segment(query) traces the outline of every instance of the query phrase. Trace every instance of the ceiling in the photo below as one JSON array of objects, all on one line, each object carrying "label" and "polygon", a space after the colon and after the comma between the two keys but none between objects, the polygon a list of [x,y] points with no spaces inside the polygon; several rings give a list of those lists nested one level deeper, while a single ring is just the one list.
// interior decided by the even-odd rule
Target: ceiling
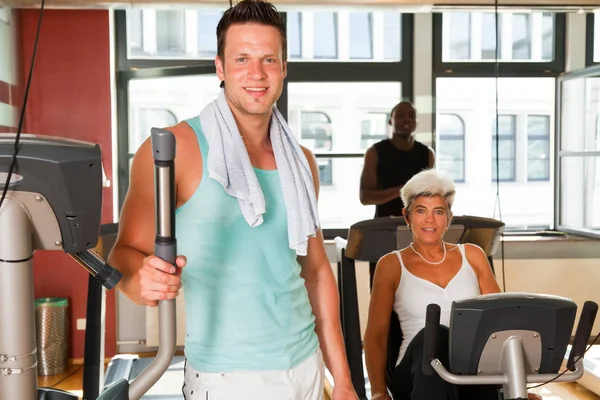
[{"label": "ceiling", "polygon": [[[390,8],[405,12],[430,12],[434,10],[443,10],[466,7],[475,8],[494,7],[494,0],[271,0],[279,9],[304,7],[317,8],[331,7]],[[45,8],[120,8],[143,7],[172,8],[190,8],[208,6],[226,7],[230,4],[228,0],[166,0],[45,0]],[[562,0],[498,0],[499,8],[537,8],[563,10],[577,12],[585,12],[600,8],[600,0],[578,0],[574,1]],[[0,0],[0,7],[25,8],[39,8],[42,0]]]}]

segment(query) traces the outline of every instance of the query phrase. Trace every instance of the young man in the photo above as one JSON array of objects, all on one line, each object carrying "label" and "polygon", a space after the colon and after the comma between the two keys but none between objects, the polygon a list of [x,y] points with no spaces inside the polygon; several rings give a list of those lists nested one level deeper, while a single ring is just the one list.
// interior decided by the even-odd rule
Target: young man
[{"label": "young man", "polygon": [[393,129],[393,138],[383,140],[373,145],[365,154],[364,164],[360,184],[360,200],[363,205],[376,205],[375,217],[402,216],[402,210],[404,206],[400,197],[400,190],[409,179],[424,169],[433,168],[435,164],[435,155],[433,150],[414,139],[414,134],[417,124],[417,111],[411,102],[401,102],[392,109],[389,122]]},{"label": "young man", "polygon": [[155,306],[158,300],[175,298],[183,284],[186,304],[186,368],[183,392],[186,399],[321,399],[323,395],[323,359],[334,378],[333,400],[355,399],[341,333],[336,285],[326,253],[316,211],[316,199],[319,191],[318,170],[314,156],[294,140],[285,122],[274,106],[281,93],[286,72],[286,32],[279,14],[271,4],[258,0],[244,0],[225,12],[217,27],[218,55],[214,63],[224,91],[197,116],[168,129],[176,135],[176,231],[179,254],[176,268],[153,256],[154,231],[153,164],[150,141],[146,141],[139,149],[133,161],[130,187],[122,210],[118,239],[108,260],[125,275],[119,287],[135,303]]}]

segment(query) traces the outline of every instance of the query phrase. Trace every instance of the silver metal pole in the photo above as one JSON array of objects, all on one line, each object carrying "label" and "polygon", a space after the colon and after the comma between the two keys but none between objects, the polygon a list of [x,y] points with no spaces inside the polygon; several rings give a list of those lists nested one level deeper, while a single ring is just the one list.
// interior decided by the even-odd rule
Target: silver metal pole
[{"label": "silver metal pole", "polygon": [[502,372],[507,376],[506,383],[503,389],[504,397],[508,399],[527,399],[527,374],[525,371],[525,358],[523,354],[523,343],[520,337],[516,336],[510,336],[504,343],[502,350]]},{"label": "silver metal pole", "polygon": [[0,210],[0,399],[38,400],[37,366],[35,326],[34,291],[33,285],[32,234],[31,221],[21,204],[13,200],[7,195]]},{"label": "silver metal pole", "polygon": [[[456,375],[449,372],[438,359],[434,359],[430,363],[432,367],[441,378],[450,383],[457,385],[506,385],[508,377],[505,375]],[[583,359],[578,359],[575,365],[575,371],[565,373],[559,376],[558,373],[536,374],[530,374],[526,375],[526,379],[527,383],[542,383],[551,380],[554,382],[573,382],[581,378],[584,374]]]},{"label": "silver metal pole", "polygon": [[[155,255],[174,266],[176,258],[175,217],[175,198],[174,165],[176,141],[172,132],[160,129],[153,128],[151,133],[153,154],[155,162],[155,202],[156,224]],[[131,383],[129,389],[129,400],[139,400],[160,378],[168,368],[175,353],[176,341],[176,304],[174,299],[159,301],[158,306],[159,330],[159,347],[156,357],[148,367],[135,379]]]}]

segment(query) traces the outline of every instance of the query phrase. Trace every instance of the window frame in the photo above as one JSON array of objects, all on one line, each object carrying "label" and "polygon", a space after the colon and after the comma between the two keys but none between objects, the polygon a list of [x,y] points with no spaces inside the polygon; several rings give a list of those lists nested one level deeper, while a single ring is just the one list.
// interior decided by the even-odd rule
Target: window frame
[{"label": "window frame", "polygon": [[[566,14],[556,12],[554,22],[554,60],[547,62],[513,61],[499,61],[498,66],[498,77],[557,77],[565,71],[565,64]],[[466,62],[453,61],[449,62],[443,62],[443,15],[440,11],[433,14],[433,69],[435,77],[462,77],[466,78],[475,77],[496,77],[496,65],[495,61],[477,62],[470,61]],[[468,12],[479,12],[474,10],[464,9]],[[517,8],[514,13],[519,13]],[[481,12],[487,12],[486,8]]]},{"label": "window frame", "polygon": [[[502,61],[498,62],[492,61],[478,62],[474,61],[460,62],[443,62],[443,12],[434,12],[433,16],[432,87],[433,98],[437,99],[437,78],[546,78],[551,77],[557,79],[565,72],[566,66],[566,13],[554,13],[554,31],[553,50],[554,58],[551,62],[511,61]],[[437,102],[433,101],[432,125],[434,130],[432,143],[437,143]],[[487,7],[483,6],[475,9],[471,6],[465,7],[456,7],[455,10],[475,12],[494,12],[494,6]],[[518,166],[519,158],[515,164],[515,180],[518,181]],[[525,230],[521,229],[507,229],[507,232],[517,233]],[[498,183],[493,176],[490,184],[503,184],[502,180]],[[556,228],[556,218],[548,224],[554,223],[552,228]],[[555,110],[559,100],[555,96]],[[519,6],[513,11],[519,13]],[[515,152],[518,145],[515,141]],[[530,231],[538,229],[527,229],[525,231]],[[551,170],[557,166],[550,166]],[[557,208],[555,204],[555,213]]]},{"label": "window frame", "polygon": [[[578,228],[570,226],[566,226],[561,223],[562,219],[562,206],[563,200],[561,195],[562,175],[562,164],[563,158],[577,158],[600,157],[600,150],[581,150],[577,151],[567,150],[561,150],[562,136],[562,89],[562,85],[567,81],[580,78],[595,77],[600,77],[600,63],[596,63],[583,69],[566,73],[559,77],[556,84],[556,108],[554,152],[554,195],[555,199],[554,216],[554,226],[559,230],[567,233],[594,239],[600,239],[600,232],[584,228]],[[598,127],[598,115],[596,118],[596,130]]]}]

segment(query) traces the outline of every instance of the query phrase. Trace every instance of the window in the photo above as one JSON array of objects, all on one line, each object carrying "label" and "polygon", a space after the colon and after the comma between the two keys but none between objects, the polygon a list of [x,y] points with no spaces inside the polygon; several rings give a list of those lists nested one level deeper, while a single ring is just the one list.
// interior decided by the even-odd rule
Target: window
[{"label": "window", "polygon": [[[437,169],[447,173],[459,182],[461,163],[464,173],[465,184],[458,187],[454,208],[455,215],[473,215],[491,218],[499,218],[498,212],[494,213],[497,193],[499,187],[502,218],[508,229],[522,229],[533,227],[551,226],[554,208],[554,186],[549,179],[530,182],[529,177],[547,167],[551,171],[554,164],[549,160],[541,162],[541,142],[528,154],[529,135],[528,126],[528,116],[534,117],[537,128],[531,131],[531,140],[541,140],[544,128],[550,130],[549,136],[543,136],[544,141],[553,135],[552,123],[539,127],[547,118],[550,122],[554,119],[555,103],[555,78],[498,78],[499,148],[500,182],[496,182],[496,148],[495,135],[496,101],[495,94],[496,78],[436,78],[436,95]],[[462,135],[464,151],[460,148]],[[532,170],[532,162],[538,169]]]},{"label": "window", "polygon": [[384,43],[384,60],[393,61],[401,60],[401,15],[396,13],[383,13],[384,21],[384,29],[383,33]]},{"label": "window", "polygon": [[[514,181],[516,172],[515,164],[516,150],[515,146],[516,126],[516,116],[512,115],[500,115],[498,121],[498,128],[494,120],[492,132],[493,136],[492,141],[492,178],[495,182],[497,178],[501,181]],[[496,139],[496,129],[499,129],[498,137]],[[497,168],[499,168],[499,174],[497,174]],[[497,141],[499,145],[497,149]],[[495,162],[498,158],[499,162]]]},{"label": "window", "polygon": [[156,9],[135,9],[126,11],[127,49],[128,59],[152,59],[164,61],[168,65],[168,60],[195,59],[214,59],[217,52],[216,27],[223,13],[209,9],[168,10]]},{"label": "window", "polygon": [[[437,123],[437,168],[446,171],[458,181],[462,178],[465,182],[457,191],[453,213],[503,219],[507,230],[539,229],[552,226],[554,210],[554,188],[551,180],[554,164],[549,157],[554,126],[556,78],[565,72],[565,60],[566,14],[522,9],[502,10],[498,13],[480,9],[471,11],[459,10],[433,14],[433,68]],[[460,117],[463,127],[462,148],[459,133],[452,140],[446,132],[460,132],[458,120],[450,115]]]},{"label": "window", "polygon": [[338,27],[337,18],[337,14],[332,12],[316,12],[314,15],[313,47],[314,51],[313,55],[315,59],[334,59],[338,57],[338,37],[337,33]]},{"label": "window", "polygon": [[[311,112],[301,111],[301,142],[315,152],[332,151],[331,120],[328,115],[322,112]],[[322,186],[328,186],[332,185],[332,159],[327,160],[318,160],[320,176],[320,182]]]},{"label": "window", "polygon": [[584,232],[592,232],[600,237],[600,156],[579,157],[564,157],[561,166],[561,178],[562,184],[560,185],[561,199],[561,224],[568,229],[580,230]]},{"label": "window", "polygon": [[545,115],[529,115],[527,118],[527,155],[528,159],[527,166],[527,181],[547,181],[550,177],[550,117]]},{"label": "window", "polygon": [[329,12],[325,11],[286,12],[287,24],[288,53],[290,61],[342,61],[357,62],[369,60],[401,62],[402,42],[402,17],[401,13],[376,11],[371,12],[347,11]]},{"label": "window", "polygon": [[214,58],[217,54],[217,48],[216,27],[222,15],[222,12],[208,12],[198,11],[198,55],[202,58]]},{"label": "window", "polygon": [[444,14],[444,22],[449,25],[449,55],[448,59],[453,61],[458,60],[469,60],[471,57],[471,14],[467,12],[451,12]]},{"label": "window", "polygon": [[553,58],[554,38],[553,32],[554,30],[554,19],[552,13],[544,13],[542,16],[542,59],[546,60],[550,60]]},{"label": "window", "polygon": [[389,113],[383,112],[368,112],[363,118],[361,122],[361,149],[366,150],[374,144],[389,137],[388,131],[389,125]]},{"label": "window", "polygon": [[360,13],[352,12],[350,15],[349,34],[350,38],[349,55],[350,59],[373,59],[373,54],[372,22],[372,13]]},{"label": "window", "polygon": [[[301,138],[303,143],[308,145],[311,149],[316,151],[323,150],[328,151],[332,151],[331,120],[328,115],[322,112],[309,112],[301,111]],[[310,144],[306,143],[310,139]]]},{"label": "window", "polygon": [[560,95],[562,100],[560,106],[560,126],[557,140],[559,141],[558,160],[557,187],[559,191],[559,202],[560,206],[557,211],[557,225],[562,229],[596,237],[600,237],[600,134],[598,128],[598,116],[600,112],[600,77],[591,75],[594,71],[574,77],[570,74],[566,74],[562,77],[558,86]]},{"label": "window", "polygon": [[129,140],[129,145],[130,157],[132,157],[141,145],[150,135],[151,129],[155,127],[162,128],[172,126],[177,123],[177,119],[173,112],[164,108],[149,108],[141,107],[136,112],[132,121],[132,125],[136,127],[134,135],[130,135]]},{"label": "window", "polygon": [[[496,60],[496,15],[493,13],[482,13],[482,35],[481,39],[482,43],[481,56],[482,60]],[[498,47],[500,50],[502,47],[502,41],[501,26],[502,20],[500,15],[498,31],[500,31]],[[497,57],[500,58],[500,52]]]},{"label": "window", "polygon": [[401,82],[289,82],[288,87],[288,122],[292,131],[296,133],[301,144],[313,151],[319,164],[322,187],[319,202],[319,215],[324,229],[346,229],[355,222],[372,218],[375,210],[373,206],[363,206],[360,202],[358,189],[363,165],[365,145],[385,136],[386,115],[401,99]]},{"label": "window", "polygon": [[498,27],[496,27],[496,15],[490,12],[443,12],[442,17],[441,41],[442,45],[442,62],[494,62],[496,58],[496,28],[498,29],[498,60],[502,62],[554,62],[554,51],[556,36],[556,18],[554,13],[534,11],[526,13],[515,13],[505,12],[499,13]]},{"label": "window", "polygon": [[301,13],[297,12],[287,12],[286,15],[286,28],[287,32],[288,58],[302,58],[302,20]]},{"label": "window", "polygon": [[512,58],[515,60],[527,60],[531,58],[531,48],[532,36],[530,18],[530,14],[512,14]]},{"label": "window", "polygon": [[128,14],[128,20],[130,29],[128,30],[129,34],[129,49],[132,54],[139,55],[143,54],[144,50],[143,33],[143,15],[142,10],[135,9],[137,10],[130,10]]},{"label": "window", "polygon": [[160,10],[156,12],[156,30],[157,34],[156,41],[156,46],[158,54],[181,53],[185,53],[185,16],[183,11],[164,11]]},{"label": "window", "polygon": [[436,131],[438,136],[437,155],[436,165],[437,169],[444,172],[457,183],[465,181],[465,173],[464,169],[465,159],[465,127],[464,122],[461,117],[455,114],[439,114],[436,119]]}]

